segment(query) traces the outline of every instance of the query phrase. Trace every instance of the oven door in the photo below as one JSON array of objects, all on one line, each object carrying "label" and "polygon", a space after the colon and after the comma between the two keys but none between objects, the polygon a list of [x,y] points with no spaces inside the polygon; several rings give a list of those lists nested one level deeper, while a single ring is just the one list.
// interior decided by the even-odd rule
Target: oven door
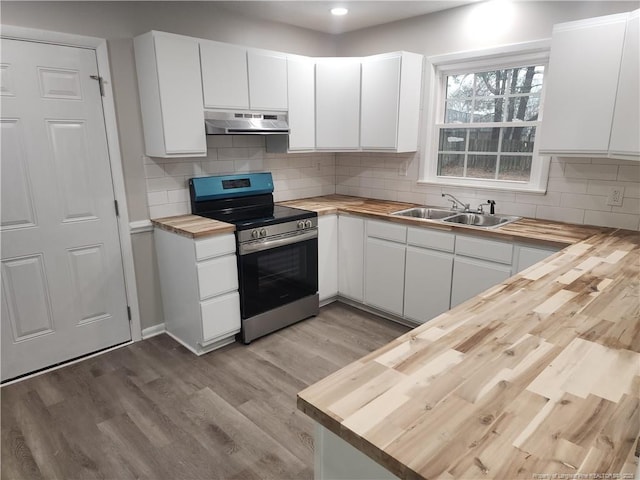
[{"label": "oven door", "polygon": [[318,289],[318,251],[317,228],[291,235],[242,244],[240,243],[238,256],[241,310],[241,317],[245,319],[316,293]]}]

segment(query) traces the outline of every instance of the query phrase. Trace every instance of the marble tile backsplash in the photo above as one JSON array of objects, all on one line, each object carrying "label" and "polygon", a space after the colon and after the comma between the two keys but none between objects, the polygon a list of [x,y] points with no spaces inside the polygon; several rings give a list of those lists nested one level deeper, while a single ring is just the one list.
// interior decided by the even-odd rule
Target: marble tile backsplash
[{"label": "marble tile backsplash", "polygon": [[207,136],[207,157],[189,158],[167,158],[145,157],[144,166],[150,219],[190,213],[188,179],[199,176],[268,171],[272,172],[274,183],[274,200],[280,201],[335,193],[335,155],[332,153],[266,154],[264,137],[251,135],[245,136]]},{"label": "marble tile backsplash", "polygon": [[[467,188],[417,184],[419,161],[419,154],[385,154],[337,153],[336,158],[336,193],[438,206],[451,205],[441,196],[442,192],[450,193],[475,207],[489,198],[497,200],[496,210],[500,213],[573,223],[640,230],[640,162],[594,158],[552,158],[547,193],[543,195],[509,192],[498,192]],[[624,188],[622,206],[607,206],[608,190],[614,186]]]}]

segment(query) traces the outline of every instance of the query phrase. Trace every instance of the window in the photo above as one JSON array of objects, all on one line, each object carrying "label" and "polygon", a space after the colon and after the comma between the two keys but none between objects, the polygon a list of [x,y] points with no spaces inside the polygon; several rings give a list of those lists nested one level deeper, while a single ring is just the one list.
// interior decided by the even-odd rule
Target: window
[{"label": "window", "polygon": [[[434,106],[432,106],[432,126],[429,147],[423,166],[422,182],[513,190],[544,191],[548,170],[548,159],[538,157],[535,139],[541,120],[543,87],[547,54],[521,55],[511,51],[515,46],[507,49],[506,55],[484,53],[466,57],[462,54],[453,55],[455,62],[433,63]],[[429,61],[446,59],[450,56],[431,57]]]}]

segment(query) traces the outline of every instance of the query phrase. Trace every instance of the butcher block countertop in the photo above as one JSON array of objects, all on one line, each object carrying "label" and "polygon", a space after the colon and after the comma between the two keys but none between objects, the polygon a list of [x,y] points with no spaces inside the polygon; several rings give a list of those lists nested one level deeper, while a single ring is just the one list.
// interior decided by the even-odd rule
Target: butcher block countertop
[{"label": "butcher block countertop", "polygon": [[154,227],[181,235],[196,239],[217,234],[235,232],[235,225],[195,215],[188,214],[184,215],[152,219],[151,221]]},{"label": "butcher block countertop", "polygon": [[[424,324],[297,394],[299,409],[401,478],[446,479],[631,478],[636,470],[640,425],[640,240],[638,232],[619,230],[598,232],[570,246],[491,289]],[[608,477],[592,475],[617,474]]]},{"label": "butcher block countertop", "polygon": [[418,206],[414,204],[341,195],[329,195],[325,196],[281,202],[281,205],[315,211],[320,215],[335,214],[335,213],[350,214],[400,223],[412,226],[417,226],[461,233],[468,233],[473,235],[509,241],[522,241],[543,246],[549,246],[562,248],[601,232],[614,230],[595,227],[569,224],[545,220],[524,218],[515,222],[497,228],[485,229],[457,224],[449,224],[438,221],[389,215],[394,212]]}]

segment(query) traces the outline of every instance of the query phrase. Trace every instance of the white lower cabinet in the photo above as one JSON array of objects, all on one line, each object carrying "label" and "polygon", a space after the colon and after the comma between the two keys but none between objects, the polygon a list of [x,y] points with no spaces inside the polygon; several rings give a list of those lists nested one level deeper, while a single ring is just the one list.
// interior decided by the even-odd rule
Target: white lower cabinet
[{"label": "white lower cabinet", "polygon": [[404,317],[416,322],[423,323],[450,309],[451,282],[452,276],[455,235],[448,232],[439,232],[434,230],[410,227],[408,231],[407,240],[407,249],[405,265]]},{"label": "white lower cabinet", "polygon": [[453,273],[451,288],[451,308],[456,306],[503,281],[511,276],[513,253],[513,245],[509,243],[491,240],[479,237],[472,237],[457,235],[456,240]]},{"label": "white lower cabinet", "polygon": [[364,299],[364,289],[363,285],[364,269],[364,219],[347,215],[338,215],[338,289],[339,295],[362,303]]},{"label": "white lower cabinet", "polygon": [[512,272],[514,275],[547,258],[557,252],[559,249],[531,247],[520,245],[515,246]]},{"label": "white lower cabinet", "polygon": [[[535,247],[466,234],[460,234],[428,228],[408,227],[392,221],[367,220],[349,215],[338,215],[337,264],[328,251],[335,245],[331,237],[331,217],[327,217],[323,242],[323,228],[320,222],[319,271],[329,272],[337,265],[338,295],[378,311],[391,314],[390,319],[400,317],[412,323],[424,323],[507,279],[513,275],[559,251],[552,247]],[[320,288],[322,300],[323,283],[321,275]],[[327,292],[334,291],[325,286]],[[331,298],[330,293],[323,298]]]},{"label": "white lower cabinet", "polygon": [[337,215],[328,215],[318,217],[318,283],[319,299],[321,303],[337,296],[338,292],[338,219]]},{"label": "white lower cabinet", "polygon": [[464,257],[456,256],[454,260],[452,284],[451,285],[451,308],[452,308],[505,280],[511,276],[511,266],[499,264],[491,262]]},{"label": "white lower cabinet", "polygon": [[405,257],[406,247],[404,243],[399,243],[368,237],[366,242],[365,277],[365,303],[372,306],[399,316],[403,316],[403,308],[405,265]]},{"label": "white lower cabinet", "polygon": [[233,342],[241,327],[237,272],[235,239],[233,233],[217,235],[204,239],[196,240],[156,228],[154,233],[160,280],[166,332],[193,352],[199,355]]},{"label": "white lower cabinet", "polygon": [[406,256],[405,286],[404,299],[404,316],[412,321],[423,323],[450,309],[450,299],[453,264],[453,254],[408,246]]}]

